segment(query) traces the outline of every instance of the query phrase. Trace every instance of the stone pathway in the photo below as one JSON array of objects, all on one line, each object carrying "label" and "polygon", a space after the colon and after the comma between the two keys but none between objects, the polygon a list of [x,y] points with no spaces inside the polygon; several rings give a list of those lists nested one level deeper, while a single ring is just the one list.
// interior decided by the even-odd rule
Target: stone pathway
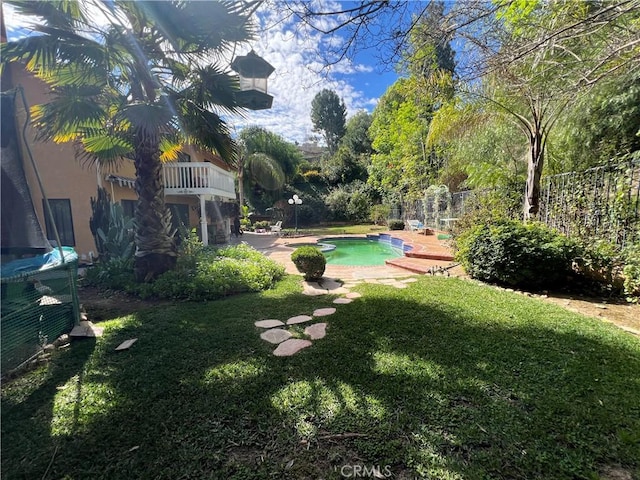
[{"label": "stone pathway", "polygon": [[[291,317],[284,321],[276,319],[268,319],[256,321],[253,325],[264,330],[260,335],[263,340],[277,346],[273,352],[274,356],[292,356],[301,350],[312,346],[312,341],[319,340],[325,337],[327,333],[328,323],[324,322],[311,324],[305,328],[304,335],[309,339],[293,338],[293,334],[286,327],[309,322],[316,318],[330,316],[338,310],[334,307],[317,308],[311,315],[302,314]],[[352,281],[343,284],[338,281],[326,277],[317,282],[304,282],[303,295],[316,296],[330,294],[340,294],[344,296],[334,299],[332,304],[339,305],[348,304],[361,297],[360,293],[349,290],[360,283],[376,283],[394,287],[400,289],[407,288],[409,283],[417,281],[413,276],[400,280],[396,278],[380,279],[364,279],[360,281]]]}]

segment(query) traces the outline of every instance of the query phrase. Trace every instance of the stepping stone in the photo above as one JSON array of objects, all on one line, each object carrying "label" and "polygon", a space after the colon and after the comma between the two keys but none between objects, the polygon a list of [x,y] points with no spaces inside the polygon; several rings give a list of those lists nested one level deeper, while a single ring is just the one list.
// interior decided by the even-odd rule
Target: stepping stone
[{"label": "stepping stone", "polygon": [[345,287],[341,287],[334,290],[332,290],[328,293],[335,294],[343,294],[350,293],[351,289]]},{"label": "stepping stone", "polygon": [[399,281],[402,283],[410,283],[417,282],[417,279],[414,277],[410,277],[412,278],[407,278]]},{"label": "stepping stone", "polygon": [[92,322],[88,321],[82,321],[73,328],[69,334],[70,337],[101,337],[104,331],[104,327],[99,327],[95,326]]},{"label": "stepping stone", "polygon": [[292,334],[288,331],[278,328],[274,328],[264,332],[259,336],[266,341],[273,344],[278,344],[283,342],[287,340],[292,337]]},{"label": "stepping stone", "polygon": [[392,284],[397,282],[397,280],[395,279],[381,279],[380,278],[379,283],[384,284]]},{"label": "stepping stone", "polygon": [[338,298],[333,301],[334,304],[348,304],[352,302],[353,300],[348,298],[340,297],[342,298]]},{"label": "stepping stone", "polygon": [[117,351],[126,350],[130,348],[137,340],[137,338],[132,338],[134,339],[129,339],[122,342],[119,346],[114,349]]},{"label": "stepping stone", "polygon": [[332,307],[328,307],[330,308],[323,308],[317,309],[313,312],[313,316],[316,317],[326,316],[334,314],[336,312],[336,308]]},{"label": "stepping stone", "polygon": [[323,339],[326,335],[326,331],[327,323],[319,323],[308,326],[304,331],[304,333],[309,336],[313,340]]},{"label": "stepping stone", "polygon": [[286,321],[287,325],[297,324],[306,322],[311,320],[312,318],[311,316],[305,315],[299,315],[290,318]]},{"label": "stepping stone", "polygon": [[295,354],[302,349],[306,348],[312,345],[312,342],[308,340],[298,339],[289,339],[280,344],[273,352],[273,355],[278,356],[291,356]]},{"label": "stepping stone", "polygon": [[318,283],[314,282],[304,282],[303,287],[303,294],[310,296],[316,296],[323,295],[327,294],[327,290],[321,287]]},{"label": "stepping stone", "polygon": [[364,279],[365,284],[366,283],[374,284],[378,284],[381,282],[376,278],[368,278]]},{"label": "stepping stone", "polygon": [[359,298],[363,295],[357,292],[352,292],[347,294],[346,293],[346,298],[350,299],[354,299]]},{"label": "stepping stone", "polygon": [[408,285],[407,285],[403,283],[397,282],[392,284],[390,284],[394,287],[398,289],[403,289],[408,288]]},{"label": "stepping stone", "polygon": [[273,319],[268,319],[266,320],[257,321],[253,324],[257,327],[262,328],[270,328],[282,326],[286,325],[282,321]]}]

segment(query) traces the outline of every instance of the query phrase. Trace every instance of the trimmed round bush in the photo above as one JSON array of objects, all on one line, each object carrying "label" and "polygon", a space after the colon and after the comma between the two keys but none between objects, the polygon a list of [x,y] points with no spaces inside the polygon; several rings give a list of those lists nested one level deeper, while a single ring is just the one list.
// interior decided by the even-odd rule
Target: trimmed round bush
[{"label": "trimmed round bush", "polygon": [[303,246],[296,249],[291,255],[291,259],[300,273],[304,275],[305,280],[310,281],[318,280],[323,277],[326,265],[326,259],[322,253],[318,248],[311,246]]},{"label": "trimmed round bush", "polygon": [[578,252],[578,248],[575,242],[539,223],[524,223],[517,221],[506,221],[492,225],[478,225],[463,232],[456,238],[456,258],[472,278],[517,287],[529,287],[538,288],[555,286],[564,281],[572,271],[572,263]]},{"label": "trimmed round bush", "polygon": [[403,220],[397,219],[392,219],[388,221],[388,225],[390,230],[404,230],[405,226],[405,224]]}]

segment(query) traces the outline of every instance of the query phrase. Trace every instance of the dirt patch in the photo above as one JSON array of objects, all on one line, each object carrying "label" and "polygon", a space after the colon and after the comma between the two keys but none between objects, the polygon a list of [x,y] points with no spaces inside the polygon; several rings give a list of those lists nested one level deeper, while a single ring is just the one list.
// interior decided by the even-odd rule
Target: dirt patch
[{"label": "dirt patch", "polygon": [[581,296],[549,293],[544,300],[561,306],[569,310],[612,323],[630,333],[640,336],[640,305],[636,304],[632,304],[620,299],[616,299],[596,297],[587,297]]},{"label": "dirt patch", "polygon": [[172,305],[174,302],[167,300],[159,300],[155,299],[145,300],[139,298],[119,291],[105,291],[92,287],[83,286],[79,288],[79,302],[86,313],[89,320],[94,322],[107,320],[131,314],[144,309],[160,305]]}]

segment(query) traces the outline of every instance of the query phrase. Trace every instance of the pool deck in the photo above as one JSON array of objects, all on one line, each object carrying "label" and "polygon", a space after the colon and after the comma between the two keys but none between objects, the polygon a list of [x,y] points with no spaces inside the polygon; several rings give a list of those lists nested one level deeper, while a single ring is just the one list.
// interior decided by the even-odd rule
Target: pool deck
[{"label": "pool deck", "polygon": [[[447,245],[446,241],[438,240],[437,235],[425,235],[420,233],[407,231],[387,231],[379,233],[385,233],[402,240],[413,247],[409,255],[390,260],[383,266],[348,266],[326,265],[325,277],[338,278],[345,280],[352,279],[368,279],[405,277],[414,274],[428,274],[438,269],[447,269],[448,273],[453,276],[464,275],[463,269],[454,263],[451,248]],[[289,244],[302,243],[314,243],[321,237],[315,236],[281,237],[270,234],[258,234],[251,232],[245,232],[239,239],[232,238],[231,244],[246,243],[260,251],[268,257],[284,265],[288,274],[299,274],[290,257],[293,249]],[[342,237],[362,238],[364,235],[338,235]]]}]

